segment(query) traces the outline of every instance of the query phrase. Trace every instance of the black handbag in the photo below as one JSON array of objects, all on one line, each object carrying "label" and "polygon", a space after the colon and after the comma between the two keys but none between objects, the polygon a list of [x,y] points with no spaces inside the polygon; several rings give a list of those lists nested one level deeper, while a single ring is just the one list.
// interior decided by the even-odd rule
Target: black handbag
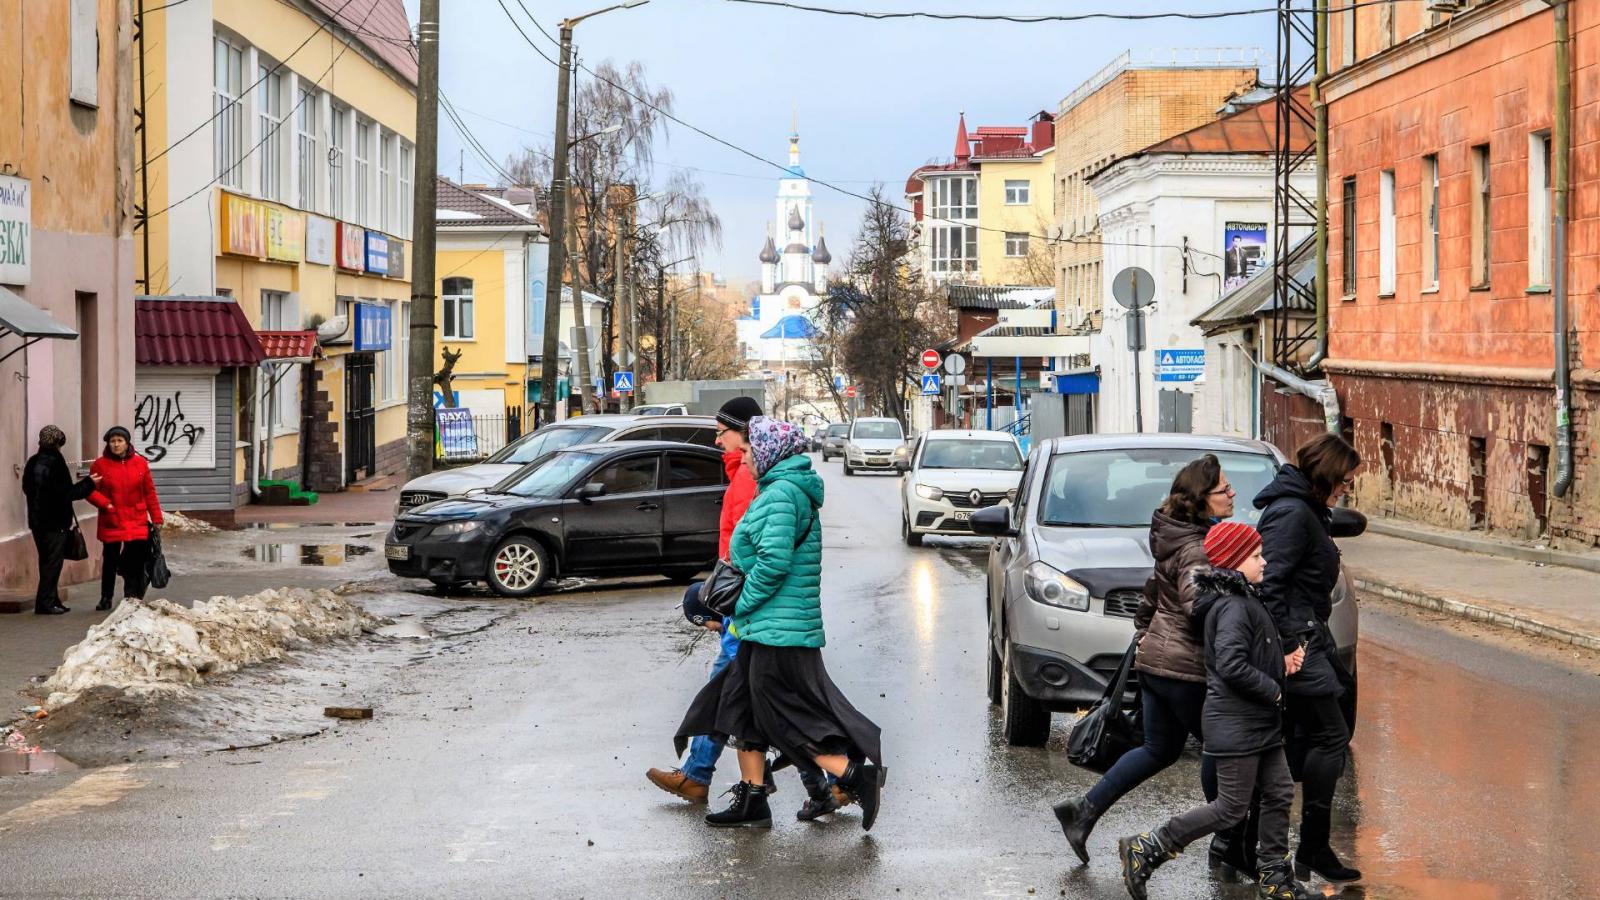
[{"label": "black handbag", "polygon": [[164,589],[170,581],[171,575],[165,560],[162,548],[159,527],[152,523],[149,527],[148,532],[150,547],[150,551],[145,563],[145,569],[146,581],[149,586],[158,589]]},{"label": "black handbag", "polygon": [[67,532],[63,552],[63,559],[71,561],[80,561],[88,559],[89,555],[86,540],[77,521],[75,511],[73,525]]},{"label": "black handbag", "polygon": [[[734,613],[743,590],[746,575],[730,561],[718,559],[701,589],[700,600],[714,613],[724,619],[730,618]],[[797,549],[805,542],[816,523],[816,515],[812,523],[800,535],[793,546]]]},{"label": "black handbag", "polygon": [[1130,645],[1103,696],[1072,729],[1067,746],[1067,758],[1072,764],[1103,774],[1123,755],[1143,743],[1141,704],[1137,699],[1131,709],[1124,709],[1123,699],[1133,667],[1137,649],[1137,637]]}]

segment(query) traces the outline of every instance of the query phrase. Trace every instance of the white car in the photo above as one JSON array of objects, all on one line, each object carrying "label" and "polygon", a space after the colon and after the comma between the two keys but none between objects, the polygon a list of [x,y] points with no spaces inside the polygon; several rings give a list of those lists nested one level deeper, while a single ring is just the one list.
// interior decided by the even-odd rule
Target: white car
[{"label": "white car", "polygon": [[407,482],[400,490],[397,513],[402,513],[418,505],[465,495],[469,490],[490,488],[521,468],[564,448],[582,444],[616,441],[653,441],[660,440],[715,446],[716,422],[711,416],[618,415],[585,415],[543,427],[509,444],[481,463],[432,473]]},{"label": "white car", "polygon": [[857,418],[851,425],[845,444],[844,474],[850,476],[864,470],[904,471],[910,455],[903,427],[894,418]]},{"label": "white car", "polygon": [[979,509],[1000,505],[1009,506],[1014,500],[1025,463],[1017,438],[1006,432],[978,430],[941,430],[928,432],[915,443],[908,472],[902,482],[902,538],[908,546],[920,546],[925,534],[972,535],[970,516]]}]

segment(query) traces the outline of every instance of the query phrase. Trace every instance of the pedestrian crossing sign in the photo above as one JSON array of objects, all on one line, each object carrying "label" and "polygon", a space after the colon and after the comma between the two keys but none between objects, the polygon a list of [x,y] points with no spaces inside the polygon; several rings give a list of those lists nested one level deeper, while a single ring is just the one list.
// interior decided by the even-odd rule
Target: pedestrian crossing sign
[{"label": "pedestrian crossing sign", "polygon": [[941,378],[939,374],[935,373],[929,373],[921,376],[921,380],[922,394],[936,396],[941,393]]},{"label": "pedestrian crossing sign", "polygon": [[634,390],[634,377],[632,371],[620,370],[614,373],[614,381],[613,388],[616,392],[623,393],[632,393]]}]

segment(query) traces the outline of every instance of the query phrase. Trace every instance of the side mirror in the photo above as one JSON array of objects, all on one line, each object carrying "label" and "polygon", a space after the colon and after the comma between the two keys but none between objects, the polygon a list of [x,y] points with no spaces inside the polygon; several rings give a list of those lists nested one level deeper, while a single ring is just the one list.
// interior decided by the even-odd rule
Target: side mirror
[{"label": "side mirror", "polygon": [[1344,538],[1361,536],[1367,528],[1367,517],[1362,513],[1353,509],[1342,507],[1336,507],[1331,510],[1332,516],[1330,528],[1330,535],[1335,538]]},{"label": "side mirror", "polygon": [[896,470],[902,472],[909,472],[911,467],[909,461],[903,461],[896,461],[895,466]]},{"label": "side mirror", "polygon": [[584,502],[588,502],[597,497],[605,495],[605,486],[601,483],[588,483],[579,488],[576,494],[576,498]]},{"label": "side mirror", "polygon": [[979,510],[973,513],[970,520],[971,529],[975,534],[996,537],[1012,537],[1017,534],[1011,525],[1011,508],[1007,506],[991,506]]}]

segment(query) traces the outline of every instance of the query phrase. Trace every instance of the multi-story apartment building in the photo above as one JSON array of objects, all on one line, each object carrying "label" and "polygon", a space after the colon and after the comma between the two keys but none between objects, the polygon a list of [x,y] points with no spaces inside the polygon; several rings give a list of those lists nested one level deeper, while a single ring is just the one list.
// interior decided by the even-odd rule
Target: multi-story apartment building
[{"label": "multi-story apartment building", "polygon": [[1225,101],[1256,86],[1260,51],[1246,48],[1205,48],[1123,53],[1061,100],[1055,120],[1054,189],[1058,240],[1055,253],[1058,325],[1061,330],[1098,330],[1100,302],[1114,272],[1106,272],[1099,225],[1099,209],[1089,179],[1110,162],[1215,119]]},{"label": "multi-story apartment building", "polygon": [[[1600,480],[1593,455],[1593,410],[1600,388],[1590,349],[1600,338],[1593,295],[1600,282],[1600,83],[1593,79],[1600,15],[1588,4],[1557,4],[1570,12],[1571,69],[1557,71],[1557,16],[1549,3],[1528,0],[1482,0],[1457,4],[1455,12],[1429,11],[1420,4],[1362,6],[1331,17],[1332,73],[1325,86],[1329,131],[1329,358],[1323,363],[1341,403],[1346,429],[1367,462],[1358,475],[1357,500],[1366,509],[1456,528],[1484,530],[1587,547],[1600,541]],[[1555,256],[1558,118],[1569,120],[1571,197],[1566,259]],[[1555,326],[1558,303],[1570,309],[1571,356],[1558,357]],[[1565,399],[1570,402],[1574,452],[1564,462],[1556,437]],[[1564,365],[1571,376],[1571,394],[1563,399],[1553,374]],[[1570,79],[1570,106],[1558,109],[1556,85]],[[1565,271],[1568,297],[1558,296],[1557,268]]]},{"label": "multi-story apartment building", "polygon": [[[230,426],[243,450],[215,466],[229,469],[234,502],[242,502],[257,481],[275,477],[324,491],[403,470],[410,286],[406,261],[410,249],[417,65],[402,0],[185,0],[146,12],[135,54],[145,82],[137,91],[144,115],[137,196],[149,215],[138,241],[140,294],[221,298],[235,302],[255,330],[283,335],[265,342],[266,367],[240,369]],[[150,374],[153,396],[173,393],[186,374],[195,390],[205,390],[207,367],[180,360]],[[193,477],[216,482],[197,458]],[[186,477],[175,471],[165,476],[173,484]]]},{"label": "multi-story apartment building", "polygon": [[952,161],[920,167],[909,178],[905,195],[913,214],[913,238],[917,263],[931,282],[942,284],[1048,284],[1051,251],[1046,238],[1054,218],[1051,189],[1055,135],[1050,114],[1043,111],[1026,126],[981,126],[969,134],[963,112],[960,116]]},{"label": "multi-story apartment building", "polygon": [[[126,45],[128,5],[120,0],[0,0],[0,84],[0,262],[0,380],[6,402],[0,404],[0,468],[7,482],[0,494],[0,588],[31,588],[36,576],[36,555],[29,533],[20,476],[41,427],[54,424],[69,437],[63,452],[74,470],[100,453],[102,433],[113,424],[131,425],[133,410],[134,345],[132,208],[129,189],[133,173],[132,80]],[[91,578],[98,560],[67,563],[66,582]],[[84,503],[80,514],[84,529],[92,535],[95,511]]]}]

